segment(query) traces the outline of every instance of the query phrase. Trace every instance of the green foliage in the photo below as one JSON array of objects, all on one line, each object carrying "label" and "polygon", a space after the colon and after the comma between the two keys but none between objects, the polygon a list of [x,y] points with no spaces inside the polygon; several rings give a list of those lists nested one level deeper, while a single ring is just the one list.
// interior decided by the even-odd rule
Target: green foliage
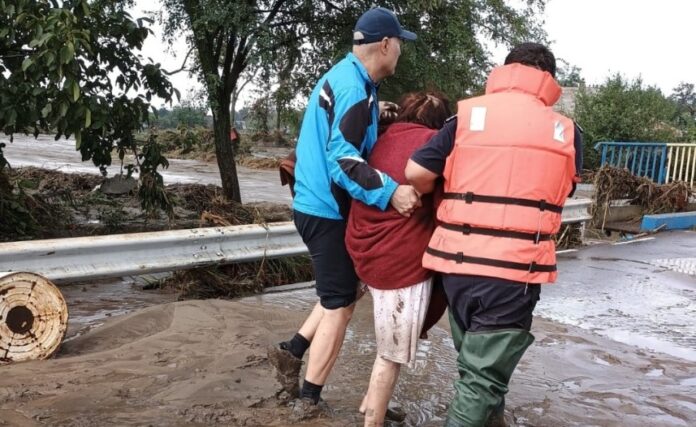
[{"label": "green foliage", "polygon": [[36,221],[27,208],[27,196],[24,192],[21,186],[15,186],[9,180],[7,175],[0,171],[0,219],[0,237],[10,236],[16,238],[20,238],[29,235],[38,225]]},{"label": "green foliage", "polygon": [[[347,1],[267,0],[245,1],[211,0],[163,0],[164,11],[162,15],[165,31],[171,39],[183,34],[196,52],[195,68],[207,91],[208,102],[213,114],[218,158],[222,153],[230,158],[218,159],[224,191],[227,197],[238,200],[238,178],[232,173],[234,156],[225,152],[229,142],[229,113],[234,110],[238,90],[258,75],[257,85],[273,87],[272,98],[277,117],[285,118],[285,111],[300,108],[294,102],[298,95],[307,95],[319,76],[352,48],[352,30],[359,15],[374,5],[372,0]],[[381,98],[395,100],[407,91],[438,88],[454,99],[480,91],[491,66],[487,43],[511,45],[523,40],[543,41],[544,35],[539,19],[546,0],[527,0],[516,8],[498,0],[469,1],[465,0],[393,0],[381,2],[382,6],[395,10],[404,26],[418,33],[420,39],[404,47],[397,75],[385,82],[381,89]]]},{"label": "green foliage", "polygon": [[268,97],[260,97],[252,104],[249,110],[249,114],[247,117],[247,123],[250,129],[254,130],[260,133],[268,133],[271,120],[271,99]]},{"label": "green foliage", "polygon": [[557,59],[557,66],[556,79],[561,87],[579,87],[585,85],[585,81],[581,74],[581,68],[570,64],[566,61],[562,59]]},{"label": "green foliage", "polygon": [[[114,0],[83,0],[45,1],[18,0],[14,1],[0,1],[0,129],[7,134],[53,132],[56,139],[73,137],[83,160],[90,160],[104,171],[112,162],[111,152],[116,148],[122,160],[125,150],[135,148],[133,133],[139,130],[148,119],[151,98],[155,96],[170,101],[175,90],[163,73],[159,65],[144,61],[137,53],[150,33],[146,19],[134,19],[123,9],[130,2]],[[155,169],[141,170],[143,179],[149,174],[159,175]],[[158,164],[156,160],[147,160],[147,164]]]},{"label": "green foliage", "polygon": [[172,129],[182,127],[192,128],[193,127],[202,127],[206,126],[206,113],[204,109],[188,106],[176,106],[170,110],[163,108],[156,110],[156,113],[150,113],[149,124],[161,129]]},{"label": "green foliage", "polygon": [[[418,33],[418,41],[404,44],[396,75],[387,80],[380,92],[381,99],[396,101],[403,94],[410,91],[428,89],[440,89],[454,101],[481,92],[488,73],[492,65],[487,43],[510,47],[522,41],[545,41],[545,36],[539,20],[546,2],[542,0],[532,0],[521,3],[519,9],[502,1],[490,0],[473,2],[464,0],[450,1],[438,1],[411,0],[407,1],[391,1],[379,4],[397,11],[402,25]],[[360,13],[372,5],[371,1],[350,2],[355,6],[354,21]],[[355,22],[350,22],[347,27],[342,27],[343,34],[350,35],[350,29]]]},{"label": "green foliage", "polygon": [[156,134],[151,134],[143,147],[142,152],[137,155],[139,163],[140,175],[140,184],[138,192],[141,202],[142,209],[149,214],[154,215],[159,208],[164,211],[170,219],[174,217],[173,205],[168,196],[164,188],[163,179],[160,173],[155,173],[158,167],[168,168],[169,163],[165,157],[161,154],[161,146],[157,141]]},{"label": "green foliage", "polygon": [[676,105],[676,115],[675,119],[676,123],[684,132],[683,139],[686,141],[696,141],[696,93],[694,84],[681,82],[674,90],[670,98]]},{"label": "green foliage", "polygon": [[599,167],[599,159],[594,147],[595,143],[602,141],[639,142],[671,142],[679,139],[680,133],[673,120],[676,110],[674,103],[664,96],[658,87],[644,85],[640,78],[631,81],[617,74],[607,79],[604,84],[594,89],[581,88],[576,99],[575,119],[584,129],[584,138],[585,148],[584,153],[585,169],[595,169]]}]

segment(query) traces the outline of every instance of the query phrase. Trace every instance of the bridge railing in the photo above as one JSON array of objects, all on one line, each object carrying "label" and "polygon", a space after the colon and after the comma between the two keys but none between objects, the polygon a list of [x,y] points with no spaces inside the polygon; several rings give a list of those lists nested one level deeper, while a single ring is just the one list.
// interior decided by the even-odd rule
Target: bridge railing
[{"label": "bridge railing", "polygon": [[669,144],[657,142],[600,142],[595,145],[595,149],[600,151],[601,157],[601,166],[607,165],[622,168],[627,168],[633,175],[646,177],[657,183],[665,183],[666,177],[666,167],[669,155],[668,148]]},{"label": "bridge railing", "polygon": [[667,146],[668,153],[667,158],[665,181],[667,183],[675,181],[684,181],[694,188],[696,184],[696,143],[668,143]]}]

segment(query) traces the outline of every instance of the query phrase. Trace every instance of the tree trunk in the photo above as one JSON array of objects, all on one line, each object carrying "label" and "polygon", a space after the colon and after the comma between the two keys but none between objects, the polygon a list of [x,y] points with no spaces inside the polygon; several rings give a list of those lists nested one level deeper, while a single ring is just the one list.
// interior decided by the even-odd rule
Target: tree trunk
[{"label": "tree trunk", "polygon": [[231,122],[231,126],[236,127],[236,110],[237,96],[236,91],[233,91],[231,98],[230,109]]},{"label": "tree trunk", "polygon": [[223,195],[229,200],[241,202],[241,196],[235,161],[235,153],[231,142],[230,135],[231,130],[229,108],[230,108],[229,95],[226,102],[223,95],[219,100],[213,113],[213,123],[215,140],[216,156],[221,178],[223,191]]},{"label": "tree trunk", "polygon": [[276,101],[276,130],[279,135],[281,131],[281,120],[282,108],[281,101],[277,100],[279,101]]}]

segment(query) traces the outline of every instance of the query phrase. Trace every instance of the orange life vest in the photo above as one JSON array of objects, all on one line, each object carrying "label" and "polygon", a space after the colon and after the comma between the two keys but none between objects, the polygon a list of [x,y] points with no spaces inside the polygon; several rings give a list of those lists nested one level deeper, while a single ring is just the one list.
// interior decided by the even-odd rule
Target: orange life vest
[{"label": "orange life vest", "polygon": [[444,171],[444,199],[438,210],[439,225],[433,235],[422,262],[426,268],[445,273],[489,276],[527,283],[553,283],[557,277],[554,236],[560,229],[562,207],[571,189],[575,174],[574,124],[571,120],[553,111],[551,107],[560,97],[561,89],[550,74],[521,64],[511,64],[495,68],[490,74],[486,88],[486,95],[459,102],[457,128],[453,150],[447,159]]}]

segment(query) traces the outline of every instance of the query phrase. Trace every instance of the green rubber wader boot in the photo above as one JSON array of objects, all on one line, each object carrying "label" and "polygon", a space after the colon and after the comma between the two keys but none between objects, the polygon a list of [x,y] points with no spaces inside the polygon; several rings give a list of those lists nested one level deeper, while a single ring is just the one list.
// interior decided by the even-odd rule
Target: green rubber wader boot
[{"label": "green rubber wader boot", "polygon": [[529,331],[514,329],[468,333],[462,334],[456,323],[452,322],[452,333],[455,346],[458,339],[455,335],[462,336],[457,362],[461,379],[455,381],[456,394],[450,406],[445,427],[484,427],[492,415],[494,416],[500,412],[512,373],[526,350],[535,339]]},{"label": "green rubber wader boot", "polygon": [[[506,423],[504,418],[505,410],[505,400],[504,396],[500,404],[492,413],[489,417],[484,427],[506,427]],[[449,315],[449,321],[452,326],[451,328],[453,341],[456,351],[459,353],[461,349],[464,333],[458,326],[451,312],[448,311]]]}]

